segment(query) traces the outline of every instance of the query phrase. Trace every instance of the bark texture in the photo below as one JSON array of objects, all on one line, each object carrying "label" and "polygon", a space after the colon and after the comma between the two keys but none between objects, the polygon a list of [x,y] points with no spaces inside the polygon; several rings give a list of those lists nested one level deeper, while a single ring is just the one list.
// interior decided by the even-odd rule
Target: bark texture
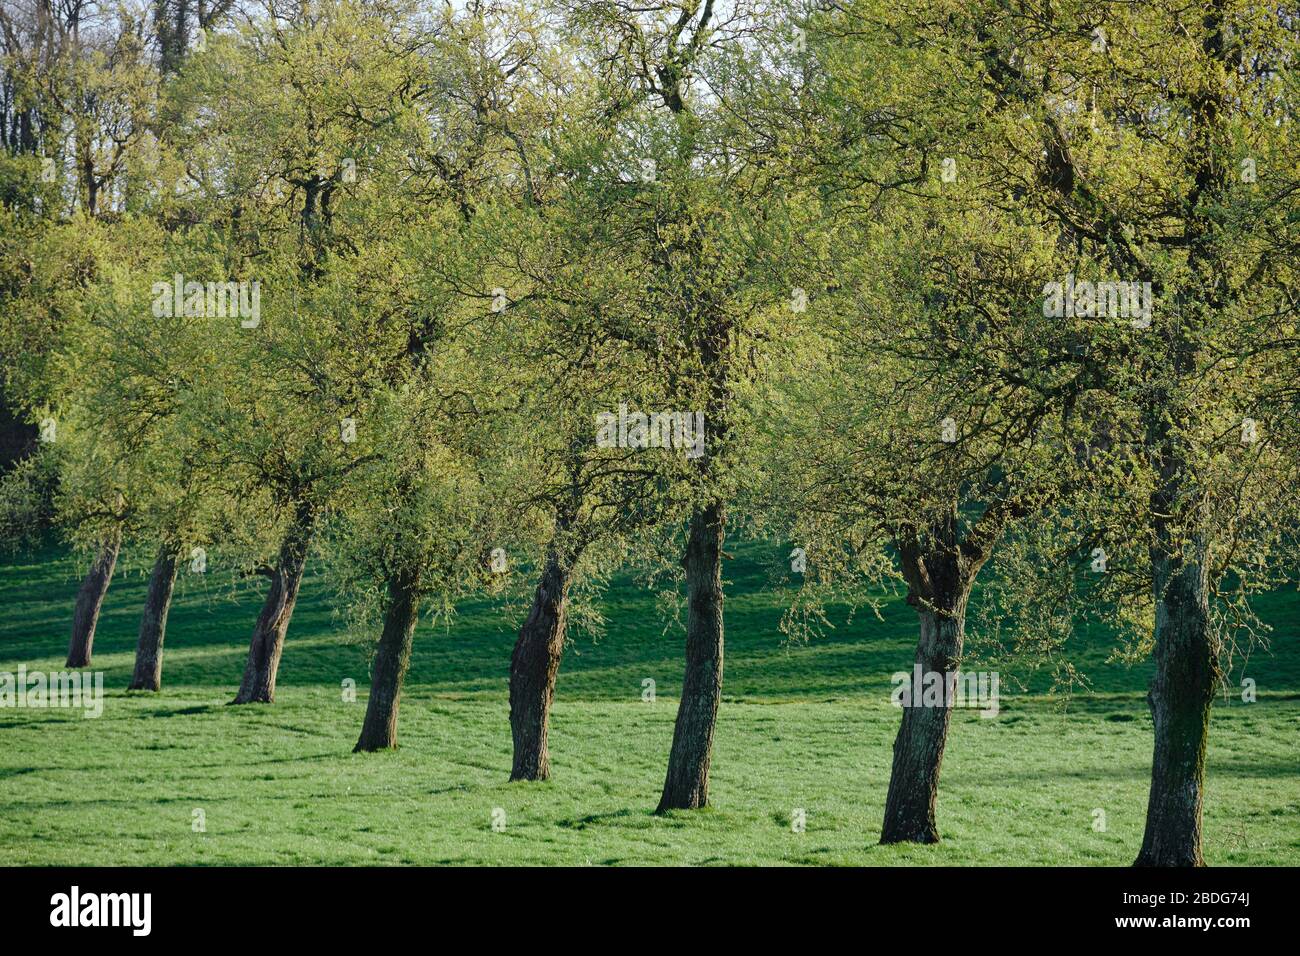
[{"label": "bark texture", "polygon": [[724,633],[723,621],[722,552],[725,530],[725,507],[716,501],[692,513],[685,562],[688,599],[688,611],[685,673],[664,788],[657,814],[672,809],[693,809],[706,806],[713,739],[723,679]]},{"label": "bark texture", "polygon": [[976,545],[973,537],[964,542],[957,541],[955,516],[943,527],[932,529],[929,546],[923,546],[913,537],[899,543],[901,565],[909,586],[908,601],[917,611],[920,632],[914,660],[924,674],[943,674],[944,697],[940,706],[926,706],[914,687],[902,717],[895,743],[880,842],[886,844],[905,842],[930,844],[940,841],[935,812],[940,772],[951,721],[950,673],[958,671],[963,650],[966,609],[974,579],[985,558],[988,544]]},{"label": "bark texture", "polygon": [[419,611],[420,591],[417,575],[400,574],[390,579],[382,632],[374,660],[371,689],[362,730],[353,752],[369,752],[397,748],[397,722],[402,686],[408,668]]},{"label": "bark texture", "polygon": [[120,531],[115,531],[102,545],[78,592],[75,604],[71,636],[66,666],[79,668],[89,666],[91,662],[95,630],[104,599],[111,581],[120,549],[121,539]]},{"label": "bark texture", "polygon": [[571,583],[571,564],[552,543],[527,619],[521,627],[512,655],[510,675],[510,719],[513,742],[513,761],[510,780],[547,780],[550,775],[548,744],[549,714],[554,699],[555,685],[564,645],[569,590]]},{"label": "bark texture", "polygon": [[139,631],[133,676],[129,689],[158,691],[161,686],[163,648],[168,615],[176,581],[180,557],[178,544],[165,540],[159,547],[149,581]]},{"label": "bark texture", "polygon": [[1219,675],[1217,650],[1210,631],[1207,587],[1204,569],[1200,563],[1173,568],[1170,561],[1158,561],[1155,642],[1155,670],[1147,697],[1154,723],[1154,744],[1151,783],[1144,838],[1135,866],[1204,866],[1202,851],[1202,813],[1206,752],[1211,706]]},{"label": "bark texture", "polygon": [[300,506],[279,550],[276,563],[270,572],[271,585],[253,632],[245,670],[239,691],[232,704],[273,703],[277,675],[285,638],[296,602],[314,526],[314,516],[308,507]]},{"label": "bark texture", "polygon": [[[951,719],[951,709],[945,695],[944,706],[923,706],[915,700],[905,707],[893,750],[893,761],[880,842],[886,844],[902,842],[934,843],[940,840],[935,814],[939,777]],[[919,609],[920,633],[915,659],[925,673],[946,673],[956,669],[964,637],[964,619]]]}]

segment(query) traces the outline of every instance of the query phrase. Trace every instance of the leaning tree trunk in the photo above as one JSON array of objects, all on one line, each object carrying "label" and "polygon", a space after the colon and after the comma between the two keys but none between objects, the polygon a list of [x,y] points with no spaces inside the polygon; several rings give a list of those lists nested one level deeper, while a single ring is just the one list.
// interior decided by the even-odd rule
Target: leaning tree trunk
[{"label": "leaning tree trunk", "polygon": [[120,549],[121,539],[120,530],[114,530],[101,547],[79,590],[76,600],[66,667],[85,667],[90,665],[94,638],[98,619],[107,590],[111,581]]},{"label": "leaning tree trunk", "polygon": [[145,604],[141,619],[133,676],[129,689],[159,691],[161,684],[163,646],[169,611],[175,585],[180,557],[178,547],[174,542],[164,540],[158,550],[148,585]]},{"label": "leaning tree trunk", "polygon": [[571,563],[564,558],[557,544],[552,543],[528,616],[521,628],[512,654],[510,676],[510,718],[514,751],[510,780],[547,780],[550,775],[548,745],[548,723],[565,636],[568,595],[571,582]]},{"label": "leaning tree trunk", "polygon": [[418,616],[420,593],[417,575],[404,573],[393,576],[388,583],[388,598],[384,616],[384,624],[374,660],[371,689],[362,730],[353,752],[368,752],[397,748],[397,720],[403,682],[408,668]]},{"label": "leaning tree trunk", "polygon": [[950,607],[938,607],[915,601],[921,630],[914,660],[923,675],[942,674],[943,697],[940,706],[927,706],[924,698],[916,699],[919,689],[914,685],[903,712],[900,728],[894,744],[892,766],[880,843],[885,844],[908,842],[928,844],[940,841],[935,812],[940,771],[951,720],[951,688],[962,653],[968,585],[962,585],[955,601],[945,601]]},{"label": "leaning tree trunk", "polygon": [[300,507],[281,545],[276,564],[270,573],[271,585],[254,629],[242,682],[233,704],[273,703],[278,668],[288,627],[298,595],[314,524],[313,516],[306,507]]},{"label": "leaning tree trunk", "polygon": [[685,562],[688,599],[686,666],[665,783],[657,814],[672,809],[693,809],[706,806],[713,739],[722,688],[724,639],[722,574],[721,570],[726,510],[721,502],[714,502],[692,513]]},{"label": "leaning tree trunk", "polygon": [[1152,773],[1144,839],[1135,866],[1202,866],[1202,807],[1210,710],[1219,673],[1217,651],[1210,631],[1207,586],[1203,564],[1192,563],[1170,570],[1168,561],[1158,561],[1155,636],[1155,671],[1147,698],[1154,724],[1154,745]]}]

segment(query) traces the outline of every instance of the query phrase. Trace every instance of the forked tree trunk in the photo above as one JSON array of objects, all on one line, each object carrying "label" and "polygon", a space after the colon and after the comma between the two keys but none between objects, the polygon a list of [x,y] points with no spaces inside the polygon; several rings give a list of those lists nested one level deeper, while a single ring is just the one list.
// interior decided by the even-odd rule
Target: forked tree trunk
[{"label": "forked tree trunk", "polygon": [[918,612],[919,636],[915,658],[924,678],[935,674],[942,690],[939,706],[929,705],[914,685],[905,706],[895,744],[880,843],[889,844],[902,842],[933,843],[940,841],[935,814],[939,777],[951,721],[952,685],[962,658],[967,605],[973,584],[1008,516],[1019,506],[1006,502],[989,508],[964,537],[960,534],[956,508],[921,534],[914,529],[901,533],[898,543],[901,569],[908,584],[908,601]]},{"label": "forked tree trunk", "polygon": [[951,720],[950,674],[955,674],[963,650],[967,590],[958,594],[955,607],[939,609],[917,605],[920,630],[915,659],[923,674],[942,674],[944,692],[941,706],[927,706],[914,687],[903,711],[901,723],[893,748],[893,760],[880,843],[885,844],[908,842],[928,844],[940,841],[935,812],[940,771]]},{"label": "forked tree trunk", "polygon": [[420,591],[417,574],[398,574],[389,580],[383,627],[373,665],[372,683],[362,730],[353,752],[369,752],[397,748],[397,721],[403,682],[408,668],[419,611]]},{"label": "forked tree trunk", "polygon": [[549,715],[554,697],[556,678],[561,659],[565,637],[568,596],[572,575],[571,564],[554,541],[548,553],[529,614],[522,626],[512,654],[510,676],[510,719],[513,742],[513,762],[510,780],[548,780],[550,775],[548,744]]},{"label": "forked tree trunk", "polygon": [[686,666],[665,783],[657,814],[672,809],[693,809],[706,806],[713,739],[722,688],[724,647],[722,566],[722,551],[725,529],[725,508],[721,502],[714,502],[692,513],[685,561],[688,601]]},{"label": "forked tree trunk", "polygon": [[111,581],[120,549],[121,531],[115,529],[102,545],[78,592],[75,605],[71,636],[66,666],[79,668],[89,666],[91,662],[93,645],[97,623],[105,596]]},{"label": "forked tree trunk", "polygon": [[140,625],[133,676],[129,689],[159,691],[161,684],[163,646],[168,616],[180,559],[178,544],[165,539],[160,545],[150,577]]},{"label": "forked tree trunk", "polygon": [[253,632],[242,682],[233,704],[270,703],[274,700],[275,685],[285,637],[296,602],[314,526],[314,518],[307,506],[300,506],[280,548],[276,564],[270,574],[271,585]]},{"label": "forked tree trunk", "polygon": [[1206,750],[1211,706],[1218,678],[1218,654],[1210,632],[1207,588],[1204,566],[1198,563],[1171,569],[1168,561],[1157,561],[1157,596],[1154,657],[1155,669],[1148,696],[1154,727],[1154,746],[1151,783],[1143,844],[1134,865],[1143,866],[1202,866],[1202,812]]}]

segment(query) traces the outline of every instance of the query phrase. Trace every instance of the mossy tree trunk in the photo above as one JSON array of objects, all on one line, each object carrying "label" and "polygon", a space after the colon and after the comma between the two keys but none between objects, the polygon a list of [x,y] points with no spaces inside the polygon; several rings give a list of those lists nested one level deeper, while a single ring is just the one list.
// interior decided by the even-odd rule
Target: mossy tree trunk
[{"label": "mossy tree trunk", "polygon": [[937,706],[927,701],[915,685],[906,701],[895,743],[880,842],[886,844],[909,842],[928,844],[941,840],[936,820],[938,785],[951,722],[953,696],[951,692],[962,659],[967,606],[974,582],[1007,520],[1020,511],[1018,503],[1007,501],[990,507],[964,537],[960,533],[956,509],[921,535],[907,529],[897,540],[901,567],[908,586],[908,603],[916,609],[920,631],[914,659],[923,677],[936,674],[943,692]]},{"label": "mossy tree trunk", "polygon": [[1218,657],[1210,636],[1209,613],[1203,569],[1195,564],[1169,571],[1156,609],[1155,670],[1147,697],[1155,728],[1151,783],[1143,843],[1135,864],[1141,866],[1202,866],[1202,814],[1206,752],[1211,707],[1218,678]]},{"label": "mossy tree trunk", "polygon": [[101,545],[91,566],[79,589],[75,604],[71,635],[66,666],[76,668],[89,666],[91,662],[95,633],[102,606],[113,575],[121,544],[121,529],[113,530]]},{"label": "mossy tree trunk", "polygon": [[362,730],[353,752],[369,752],[397,748],[397,720],[404,679],[408,669],[419,612],[420,595],[419,574],[404,571],[389,579],[383,626],[374,661],[370,694]]},{"label": "mossy tree trunk", "polygon": [[944,702],[939,706],[925,706],[922,700],[910,699],[904,707],[900,726],[893,748],[893,759],[880,842],[884,844],[910,842],[926,844],[938,842],[940,838],[935,815],[940,772],[951,721],[951,703],[947,692],[950,673],[955,672],[961,656],[964,637],[965,595],[960,607],[941,609],[917,607],[920,631],[915,660],[923,674],[944,673]]},{"label": "mossy tree trunk", "polygon": [[180,560],[180,548],[176,542],[165,538],[159,546],[148,584],[145,605],[141,617],[133,676],[129,689],[159,691],[161,686],[163,648],[168,617]]},{"label": "mossy tree trunk", "polygon": [[233,704],[273,703],[279,665],[288,628],[296,602],[314,529],[314,513],[305,503],[295,508],[295,516],[281,544],[275,565],[269,573],[271,583],[252,635],[244,676]]},{"label": "mossy tree trunk", "polygon": [[664,788],[656,813],[674,809],[696,809],[707,805],[712,748],[722,689],[724,648],[722,561],[726,508],[718,501],[694,511],[690,520],[688,547],[685,556],[688,608],[685,673]]},{"label": "mossy tree trunk", "polygon": [[574,557],[566,552],[562,542],[567,530],[563,522],[557,527],[556,538],[551,542],[528,616],[521,627],[512,655],[510,674],[510,719],[513,743],[512,781],[549,779],[550,771],[548,743],[549,717],[554,698],[556,679],[564,646],[569,593]]}]

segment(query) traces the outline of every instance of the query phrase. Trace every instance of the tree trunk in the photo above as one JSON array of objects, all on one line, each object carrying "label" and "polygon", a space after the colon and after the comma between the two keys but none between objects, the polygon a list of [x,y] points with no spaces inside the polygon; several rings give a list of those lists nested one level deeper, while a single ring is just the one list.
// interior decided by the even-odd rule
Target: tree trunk
[{"label": "tree trunk", "polygon": [[1156,667],[1147,698],[1154,724],[1154,745],[1152,773],[1144,839],[1135,866],[1202,866],[1202,807],[1210,710],[1218,677],[1218,654],[1210,631],[1207,586],[1204,567],[1199,561],[1173,569],[1171,560],[1157,561],[1157,597],[1154,658]]},{"label": "tree trunk", "polygon": [[371,689],[362,730],[353,752],[369,752],[397,748],[397,720],[403,682],[408,668],[419,611],[420,591],[417,574],[397,574],[388,581],[388,596],[382,632],[374,660]]},{"label": "tree trunk", "polygon": [[129,689],[157,691],[161,688],[162,656],[167,620],[176,580],[180,555],[177,544],[165,539],[159,547],[149,581],[145,604],[141,619],[133,676]]},{"label": "tree trunk", "polygon": [[927,844],[940,841],[935,815],[939,777],[951,720],[951,688],[961,661],[967,605],[973,583],[1014,506],[1009,504],[991,506],[962,538],[955,503],[951,512],[921,532],[904,528],[897,541],[901,568],[908,585],[908,603],[917,610],[920,632],[914,661],[924,683],[926,675],[938,675],[942,693],[939,705],[928,704],[914,680],[910,699],[906,700],[896,740],[880,843],[911,842]]},{"label": "tree trunk", "polygon": [[926,706],[923,699],[916,699],[918,688],[913,686],[911,699],[906,702],[893,751],[893,760],[880,843],[910,842],[927,844],[939,842],[935,811],[940,771],[951,720],[950,677],[958,668],[963,646],[967,592],[961,591],[953,608],[939,609],[917,604],[920,633],[914,661],[923,674],[943,674],[943,700],[941,706]]},{"label": "tree trunk", "polygon": [[694,809],[708,805],[708,780],[713,740],[722,687],[724,642],[722,577],[721,570],[726,508],[716,501],[692,513],[685,562],[688,599],[688,611],[685,673],[664,788],[657,814],[672,809]]},{"label": "tree trunk", "polygon": [[121,531],[117,528],[102,545],[80,588],[76,599],[70,644],[66,666],[79,668],[89,666],[91,662],[93,643],[98,619],[104,599],[113,575],[121,544]]},{"label": "tree trunk", "polygon": [[[1150,465],[1159,478],[1149,500],[1151,542],[1149,552],[1155,613],[1154,638],[1154,672],[1148,694],[1154,733],[1152,772],[1144,837],[1135,866],[1202,866],[1201,831],[1206,749],[1211,704],[1219,676],[1218,646],[1210,625],[1206,546],[1196,524],[1207,519],[1195,504],[1202,496],[1181,435],[1170,423],[1185,419],[1185,408],[1166,390],[1157,391],[1147,412],[1147,443]],[[1185,378],[1195,370],[1193,347],[1181,337],[1172,343],[1172,367]]]},{"label": "tree trunk", "polygon": [[177,72],[183,60],[189,40],[188,4],[187,0],[155,0],[155,22],[160,50],[160,72],[164,76]]},{"label": "tree trunk", "polygon": [[286,634],[296,601],[314,528],[314,517],[307,506],[300,506],[280,548],[276,564],[271,573],[271,585],[252,635],[244,676],[234,704],[273,703],[277,673]]},{"label": "tree trunk", "polygon": [[548,729],[549,715],[554,696],[556,678],[564,645],[568,594],[571,582],[571,563],[561,553],[558,545],[552,542],[528,617],[521,627],[512,655],[510,675],[510,718],[514,750],[510,781],[549,779]]}]

